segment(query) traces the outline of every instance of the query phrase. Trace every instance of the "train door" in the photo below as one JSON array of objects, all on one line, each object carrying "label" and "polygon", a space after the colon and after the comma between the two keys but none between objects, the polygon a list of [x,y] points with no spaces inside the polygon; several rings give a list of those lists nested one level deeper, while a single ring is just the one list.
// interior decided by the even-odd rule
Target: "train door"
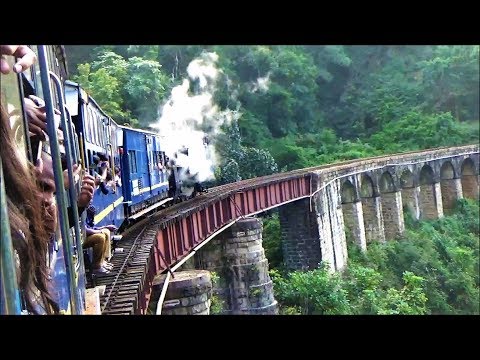
[{"label": "train door", "polygon": [[150,192],[152,192],[154,185],[157,184],[158,180],[158,170],[156,170],[154,165],[155,163],[154,143],[153,136],[151,135],[146,134],[145,137],[146,146],[147,150],[147,162],[148,178],[149,182],[148,187],[150,188]]},{"label": "train door", "polygon": [[159,136],[153,136],[155,154],[154,158],[155,158],[156,179],[157,183],[155,185],[155,190],[153,193],[153,195],[160,199],[162,199],[168,196],[168,177],[165,165],[164,153],[161,151],[160,140]]}]

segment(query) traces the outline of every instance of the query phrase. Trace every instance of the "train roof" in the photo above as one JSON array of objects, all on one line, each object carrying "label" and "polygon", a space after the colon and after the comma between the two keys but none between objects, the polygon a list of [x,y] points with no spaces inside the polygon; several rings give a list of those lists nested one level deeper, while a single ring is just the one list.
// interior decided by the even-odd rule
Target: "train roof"
[{"label": "train roof", "polygon": [[[74,82],[70,80],[66,80],[65,83],[65,85],[67,85],[75,87],[80,91],[84,91],[87,96],[87,103],[92,102],[99,110],[105,117],[109,118],[118,125],[109,115],[105,113],[105,112],[98,104],[93,97],[86,92],[79,84]],[[81,96],[82,98],[83,100],[83,96]]]},{"label": "train roof", "polygon": [[132,131],[144,133],[157,136],[161,136],[161,134],[160,133],[147,130],[135,128],[127,127],[129,126],[119,125],[120,128]]}]

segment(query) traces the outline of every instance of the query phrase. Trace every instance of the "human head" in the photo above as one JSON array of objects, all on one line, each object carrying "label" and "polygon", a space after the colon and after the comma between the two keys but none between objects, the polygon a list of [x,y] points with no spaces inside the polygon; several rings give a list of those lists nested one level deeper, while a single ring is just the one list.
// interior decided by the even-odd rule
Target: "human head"
[{"label": "human head", "polygon": [[57,210],[55,197],[56,187],[53,169],[52,156],[42,151],[42,154],[40,162],[41,166],[37,167],[37,181],[39,185],[42,202],[44,210],[43,216],[46,230],[51,235],[57,230]]},{"label": "human head", "polygon": [[43,307],[47,314],[58,312],[58,306],[49,292],[49,277],[46,257],[48,249],[49,237],[44,227],[42,216],[42,206],[41,197],[36,184],[32,166],[19,159],[19,153],[11,132],[8,115],[1,105],[0,110],[0,154],[2,161],[9,219],[13,246],[19,258],[19,287],[23,293],[27,310],[32,313],[39,313],[32,296],[38,291],[40,295],[39,305]]},{"label": "human head", "polygon": [[94,164],[94,165],[98,165],[100,161],[100,159],[97,155],[93,155],[92,159]]}]

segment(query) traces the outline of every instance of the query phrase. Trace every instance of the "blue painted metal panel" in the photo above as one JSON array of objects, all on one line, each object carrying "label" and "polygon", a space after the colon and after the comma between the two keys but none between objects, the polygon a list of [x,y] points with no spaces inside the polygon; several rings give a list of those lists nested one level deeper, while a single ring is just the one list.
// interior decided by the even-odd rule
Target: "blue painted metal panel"
[{"label": "blue painted metal panel", "polygon": [[[67,83],[65,88],[68,88],[69,98],[69,108],[75,108],[74,97],[74,89],[76,89],[78,110],[76,112],[78,116],[73,117],[74,122],[77,133],[82,133],[83,137],[84,154],[90,174],[94,175],[92,156],[98,153],[102,153],[108,156],[113,153],[115,164],[120,166],[120,156],[117,144],[118,132],[122,132],[121,128],[114,122],[110,120],[92,98],[82,99],[79,87]],[[98,186],[95,190],[92,205],[96,208],[97,226],[102,226],[112,224],[120,228],[125,218],[124,205],[124,199],[123,182],[120,181],[120,185],[114,186],[112,181],[108,187],[108,194],[104,194]],[[112,145],[112,153],[107,145],[109,141]],[[86,99],[89,103],[84,103]]]},{"label": "blue painted metal panel", "polygon": [[150,181],[148,171],[148,166],[146,140],[145,134],[140,131],[136,131],[128,129],[124,129],[125,134],[124,141],[124,151],[128,158],[128,164],[129,180],[130,191],[129,198],[132,201],[131,206],[139,204],[146,200],[150,197]]},{"label": "blue painted metal panel", "polygon": [[141,206],[144,202],[153,203],[160,196],[165,198],[168,194],[168,176],[165,169],[162,169],[163,165],[158,162],[158,157],[155,156],[155,151],[161,151],[159,136],[151,132],[134,129],[124,128],[124,153],[123,158],[125,187],[126,191],[125,198],[131,202],[130,206]]}]

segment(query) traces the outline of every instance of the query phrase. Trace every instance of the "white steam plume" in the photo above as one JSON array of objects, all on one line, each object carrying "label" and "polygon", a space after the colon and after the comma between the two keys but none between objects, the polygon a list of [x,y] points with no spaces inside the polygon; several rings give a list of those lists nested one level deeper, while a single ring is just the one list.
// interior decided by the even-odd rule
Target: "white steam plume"
[{"label": "white steam plume", "polygon": [[[235,111],[221,112],[213,102],[213,96],[220,71],[214,66],[219,56],[215,53],[203,53],[200,57],[192,61],[187,67],[188,79],[184,79],[182,84],[173,88],[170,97],[160,110],[161,117],[150,127],[158,130],[163,140],[161,144],[167,156],[184,169],[181,175],[182,180],[205,181],[214,179],[214,169],[217,163],[217,157],[213,144],[216,136],[221,132],[220,127],[223,123],[231,121],[232,117],[239,116]],[[185,154],[188,148],[188,156]]]}]

